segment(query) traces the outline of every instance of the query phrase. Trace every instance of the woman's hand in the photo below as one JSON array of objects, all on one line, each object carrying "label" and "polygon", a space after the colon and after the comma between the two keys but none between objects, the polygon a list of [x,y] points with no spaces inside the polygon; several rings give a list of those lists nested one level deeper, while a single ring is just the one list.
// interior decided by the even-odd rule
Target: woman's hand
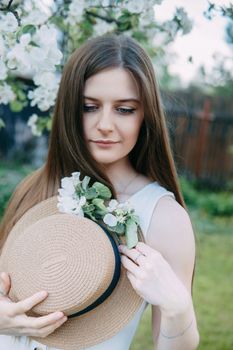
[{"label": "woman's hand", "polygon": [[176,315],[185,312],[190,305],[191,301],[191,297],[186,288],[176,275],[167,261],[163,257],[161,253],[143,242],[139,242],[134,249],[129,249],[124,245],[118,246],[119,250],[122,254],[121,259],[123,266],[127,269],[127,274],[132,286],[139,295],[149,303],[153,305],[158,305],[158,306],[163,314],[170,316]]},{"label": "woman's hand", "polygon": [[11,285],[10,277],[7,273],[3,272],[0,279],[0,334],[8,335],[12,335],[23,336],[21,335],[41,337],[43,338],[47,336],[51,333],[57,328],[61,326],[68,318],[61,312],[55,312],[45,316],[37,317],[30,317],[25,314],[36,305],[44,300],[48,296],[48,292],[39,292],[25,299],[15,303],[8,297]]}]

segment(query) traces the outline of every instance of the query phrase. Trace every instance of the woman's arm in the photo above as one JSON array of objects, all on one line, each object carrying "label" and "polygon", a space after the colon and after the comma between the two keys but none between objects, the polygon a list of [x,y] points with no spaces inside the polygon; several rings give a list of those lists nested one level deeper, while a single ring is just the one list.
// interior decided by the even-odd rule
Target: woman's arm
[{"label": "woman's arm", "polygon": [[197,328],[196,319],[191,296],[191,285],[195,256],[195,241],[191,223],[187,213],[175,200],[167,196],[160,199],[154,211],[146,239],[146,243],[151,247],[160,252],[169,264],[176,275],[186,288],[190,296],[190,303],[183,312],[175,314],[171,314],[161,311],[157,305],[152,305],[152,329],[154,342],[156,350],[191,350],[196,349],[199,343],[199,333]]}]

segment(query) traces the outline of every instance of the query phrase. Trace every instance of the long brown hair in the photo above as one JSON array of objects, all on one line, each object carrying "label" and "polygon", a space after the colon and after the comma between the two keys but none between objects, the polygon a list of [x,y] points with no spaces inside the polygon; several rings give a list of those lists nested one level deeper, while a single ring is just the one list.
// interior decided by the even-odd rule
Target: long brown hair
[{"label": "long brown hair", "polygon": [[62,177],[69,176],[74,171],[80,171],[82,175],[89,175],[93,181],[98,180],[110,187],[115,198],[115,192],[113,186],[101,167],[93,158],[88,150],[84,140],[82,123],[84,83],[90,77],[104,69],[115,67],[122,67],[130,73],[138,85],[144,110],[144,118],[136,145],[129,155],[132,166],[139,172],[158,182],[163,186],[174,193],[177,201],[185,208],[184,201],[180,190],[176,171],[170,146],[168,134],[163,111],[161,107],[160,96],[152,63],[144,49],[133,39],[125,35],[108,34],[90,39],[75,51],[64,68],[56,101],[47,160],[43,166],[25,179],[17,188],[11,198],[5,213],[0,229],[0,250],[12,226],[27,210],[39,202],[56,194]]}]

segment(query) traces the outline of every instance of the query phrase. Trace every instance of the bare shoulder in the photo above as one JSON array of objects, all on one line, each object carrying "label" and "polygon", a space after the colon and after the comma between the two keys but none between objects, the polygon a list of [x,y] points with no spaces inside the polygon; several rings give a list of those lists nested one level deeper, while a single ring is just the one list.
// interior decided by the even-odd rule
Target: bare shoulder
[{"label": "bare shoulder", "polygon": [[195,238],[190,218],[187,212],[176,200],[169,196],[163,196],[158,202],[154,210],[146,237],[146,243],[156,250],[158,250],[169,263],[173,269],[183,281],[189,290],[191,289],[191,279],[194,266],[195,256]]}]

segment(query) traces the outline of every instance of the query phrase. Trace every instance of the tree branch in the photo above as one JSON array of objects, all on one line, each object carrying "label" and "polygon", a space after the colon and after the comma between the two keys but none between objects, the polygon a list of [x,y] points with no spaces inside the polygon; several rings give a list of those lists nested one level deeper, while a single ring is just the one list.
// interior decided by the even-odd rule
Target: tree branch
[{"label": "tree branch", "polygon": [[92,11],[85,10],[86,14],[90,15],[97,18],[101,19],[109,23],[113,23],[113,22],[117,24],[120,24],[120,22],[113,18],[106,17],[96,13],[90,12]]},{"label": "tree branch", "polygon": [[12,13],[15,17],[17,21],[19,26],[21,26],[21,20],[19,16],[17,11],[11,8],[13,1],[14,0],[9,0],[9,2],[7,6],[5,7],[0,7],[0,11],[4,12],[8,12]]}]

